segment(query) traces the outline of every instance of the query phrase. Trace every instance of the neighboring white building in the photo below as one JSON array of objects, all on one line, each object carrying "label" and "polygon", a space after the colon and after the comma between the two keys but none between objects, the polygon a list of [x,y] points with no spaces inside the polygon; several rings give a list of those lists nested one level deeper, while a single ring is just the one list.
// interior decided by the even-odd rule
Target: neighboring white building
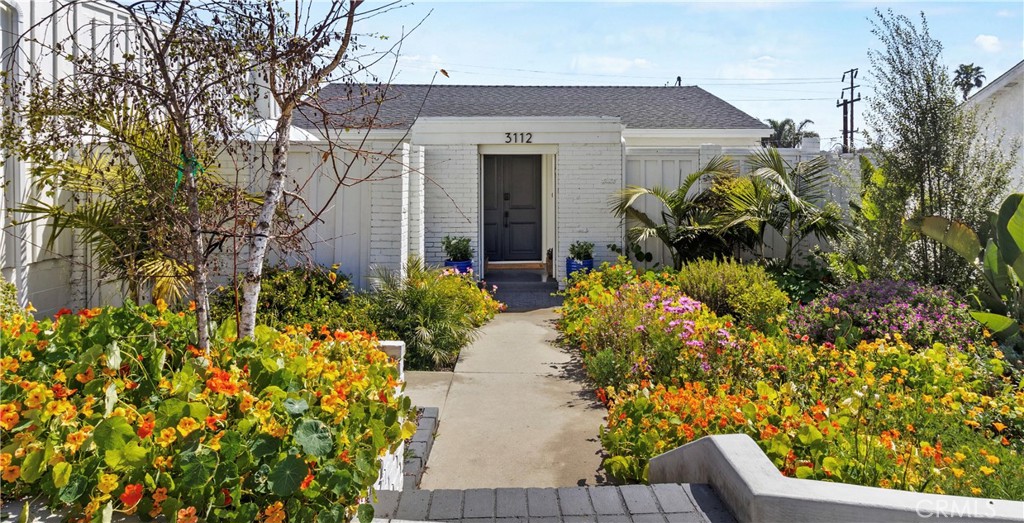
[{"label": "neighboring white building", "polygon": [[965,102],[968,107],[976,108],[980,114],[986,117],[988,125],[987,138],[992,139],[1002,134],[1002,150],[1008,154],[1016,150],[1017,162],[1012,173],[1013,191],[1024,191],[1024,61],[1023,60],[978,91]]}]

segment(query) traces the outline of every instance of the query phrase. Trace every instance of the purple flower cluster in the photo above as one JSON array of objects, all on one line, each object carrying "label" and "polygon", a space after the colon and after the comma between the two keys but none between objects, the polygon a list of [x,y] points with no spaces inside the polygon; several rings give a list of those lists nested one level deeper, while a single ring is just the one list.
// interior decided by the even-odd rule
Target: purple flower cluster
[{"label": "purple flower cluster", "polygon": [[851,339],[875,339],[898,333],[912,346],[924,348],[936,342],[959,347],[979,338],[979,327],[969,314],[967,305],[959,301],[948,291],[910,281],[870,280],[855,284],[806,304],[793,314],[789,322],[790,330],[797,335],[806,335],[815,342],[833,342],[839,335]]}]

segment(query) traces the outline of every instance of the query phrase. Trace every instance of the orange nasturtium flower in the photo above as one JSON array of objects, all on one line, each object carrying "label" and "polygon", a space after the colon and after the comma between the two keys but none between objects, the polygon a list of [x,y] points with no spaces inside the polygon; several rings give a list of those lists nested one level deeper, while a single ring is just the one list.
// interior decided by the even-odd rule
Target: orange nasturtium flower
[{"label": "orange nasturtium flower", "polygon": [[175,441],[177,437],[174,429],[170,428],[164,428],[160,433],[156,441],[160,446],[166,448]]},{"label": "orange nasturtium flower", "polygon": [[271,505],[265,509],[265,523],[284,523],[286,515],[284,509],[283,503],[280,500]]},{"label": "orange nasturtium flower", "polygon": [[177,523],[198,523],[198,518],[196,514],[196,509],[193,505],[189,507],[184,509],[180,509],[177,514]]},{"label": "orange nasturtium flower", "polygon": [[239,384],[233,378],[230,372],[220,369],[211,369],[212,377],[206,381],[207,388],[212,392],[232,396],[238,394],[240,390]]},{"label": "orange nasturtium flower", "polygon": [[11,403],[0,405],[0,428],[7,430],[12,430],[16,424],[20,421],[20,416],[15,405]]},{"label": "orange nasturtium flower", "polygon": [[15,465],[9,465],[5,467],[4,466],[1,478],[5,481],[13,483],[20,477],[20,467]]},{"label": "orange nasturtium flower", "polygon": [[143,484],[130,484],[126,485],[123,493],[118,497],[126,506],[131,507],[140,502],[143,496]]}]

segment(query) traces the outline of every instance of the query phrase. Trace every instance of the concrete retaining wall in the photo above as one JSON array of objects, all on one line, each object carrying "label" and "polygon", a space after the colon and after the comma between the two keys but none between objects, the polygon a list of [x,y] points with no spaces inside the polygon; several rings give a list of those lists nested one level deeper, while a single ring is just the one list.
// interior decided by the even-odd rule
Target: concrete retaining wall
[{"label": "concrete retaining wall", "polygon": [[934,518],[945,521],[1000,522],[1024,522],[1024,502],[1015,501],[928,494],[784,477],[749,436],[740,434],[705,437],[656,457],[650,461],[649,479],[651,483],[706,483],[712,485],[739,522],[784,521],[790,523],[865,521],[909,522]]}]

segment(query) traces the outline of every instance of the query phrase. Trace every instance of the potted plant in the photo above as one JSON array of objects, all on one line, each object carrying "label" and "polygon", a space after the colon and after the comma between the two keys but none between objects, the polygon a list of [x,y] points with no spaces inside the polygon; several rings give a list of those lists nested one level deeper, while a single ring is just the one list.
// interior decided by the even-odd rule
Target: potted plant
[{"label": "potted plant", "polygon": [[442,246],[448,258],[444,263],[444,267],[453,267],[460,273],[469,273],[472,269],[472,258],[474,253],[470,245],[470,238],[459,236],[454,237],[446,235],[442,242]]},{"label": "potted plant", "polygon": [[569,246],[569,257],[566,258],[566,273],[567,280],[575,271],[586,270],[592,270],[594,265],[593,254],[594,244],[591,242],[576,241]]}]

